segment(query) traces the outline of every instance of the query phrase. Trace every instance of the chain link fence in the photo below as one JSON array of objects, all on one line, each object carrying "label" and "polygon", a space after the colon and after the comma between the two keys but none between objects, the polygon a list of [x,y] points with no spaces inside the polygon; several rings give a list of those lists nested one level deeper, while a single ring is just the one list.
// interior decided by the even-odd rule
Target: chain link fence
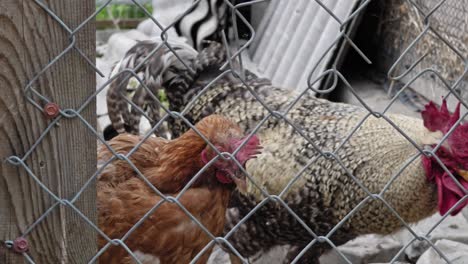
[{"label": "chain link fence", "polygon": [[[335,149],[329,150],[317,145],[315,140],[298,124],[288,116],[295,105],[309,94],[327,94],[334,90],[338,83],[342,83],[358,96],[339,70],[333,67],[326,70],[315,79],[308,78],[308,89],[289,99],[289,106],[279,111],[269,106],[267,99],[258,94],[250,81],[246,79],[242,62],[238,70],[231,67],[242,52],[245,52],[255,35],[254,29],[248,25],[238,9],[264,1],[262,0],[251,1],[236,5],[226,0],[225,4],[234,20],[233,27],[245,22],[251,31],[251,39],[242,45],[235,42],[236,50],[231,54],[225,38],[223,44],[228,52],[228,58],[222,69],[223,73],[203,88],[199,95],[193,97],[186,109],[195,104],[201,94],[208,92],[216,86],[216,80],[227,75],[232,75],[261,105],[265,114],[259,118],[249,133],[250,137],[257,132],[271,119],[282,120],[292,132],[300,135],[319,155],[306,162],[296,175],[292,177],[284,189],[278,194],[271,194],[264,188],[260,188],[255,178],[236,161],[237,164],[247,176],[248,180],[264,198],[240,221],[222,236],[214,235],[180,202],[180,198],[211,164],[209,163],[193,177],[183,190],[176,195],[163,194],[148,181],[135,164],[131,162],[130,157],[164,122],[170,119],[176,120],[195,130],[210,146],[215,147],[195,127],[188,117],[188,110],[172,111],[159,101],[158,96],[153,94],[152,98],[157,101],[163,112],[162,118],[154,122],[154,126],[132,150],[125,155],[115,152],[102,136],[81,114],[93,101],[96,95],[118,78],[135,78],[141,87],[150,95],[154,92],[137,72],[161,49],[165,48],[177,55],[164,33],[175,24],[164,28],[145,10],[140,1],[128,1],[142,9],[162,31],[161,37],[162,42],[134,67],[121,72],[113,76],[85,100],[83,104],[75,109],[61,109],[49,98],[34,88],[35,81],[49,68],[73,50],[77,52],[97,74],[103,75],[95,65],[93,59],[88,57],[76,46],[74,41],[56,57],[47,64],[24,88],[24,93],[29,103],[40,111],[44,111],[53,120],[27,152],[22,156],[13,155],[7,158],[7,162],[26,171],[30,178],[55,201],[41,216],[28,224],[28,228],[16,238],[8,238],[3,242],[7,248],[23,255],[27,263],[36,263],[33,255],[28,252],[28,236],[40,223],[47,221],[49,214],[61,206],[67,207],[75,212],[93,229],[108,242],[104,245],[88,263],[94,263],[110,246],[122,246],[136,263],[142,263],[126,244],[128,238],[152,213],[157,217],[158,209],[162,204],[169,203],[176,205],[212,239],[193,259],[193,264],[216,243],[238,257],[244,263],[249,262],[230,240],[231,236],[259,210],[268,203],[275,202],[286,211],[311,238],[291,259],[293,263],[298,263],[314,245],[323,244],[337,251],[347,263],[353,263],[337,249],[333,236],[349,220],[370,201],[380,201],[400,222],[402,227],[411,232],[414,237],[391,261],[396,262],[407,247],[416,240],[425,241],[449,264],[450,260],[430,241],[430,234],[457,206],[452,207],[439,222],[424,234],[416,233],[411,227],[386,200],[385,193],[405,169],[415,160],[423,156],[436,157],[439,164],[465,194],[457,204],[462,204],[468,196],[468,192],[460,182],[460,178],[453,174],[436,155],[436,151],[444,142],[455,128],[451,130],[433,150],[423,149],[389,117],[387,111],[397,98],[398,93],[383,112],[376,112],[367,105],[364,99],[358,98],[367,113],[338,145]],[[64,118],[74,120],[86,126],[93,133],[95,137],[113,153],[113,157],[100,167],[73,197],[69,198],[62,197],[52,191],[42,182],[25,162],[60,121]],[[75,202],[107,166],[115,160],[122,160],[128,162],[140,179],[147,183],[153,192],[162,198],[160,202],[156,204],[121,238],[109,238],[99,227],[75,206]],[[446,97],[453,96],[467,109],[467,103],[460,97],[458,86],[466,76],[467,70],[466,44],[452,43],[432,24],[433,18],[439,9],[445,5],[447,1],[441,1],[423,10],[418,2],[408,1],[408,4],[416,9],[424,27],[408,48],[404,50],[388,73],[389,78],[396,81],[401,80],[410,74],[414,75],[401,90],[406,89],[426,71],[431,71],[446,84]],[[312,228],[308,219],[303,219],[285,198],[295,182],[299,181],[310,165],[320,158],[332,160],[345,172],[350,181],[358,185],[361,192],[365,193],[365,198],[361,201],[341,219],[335,219],[336,224],[332,226],[326,234],[319,234]],[[384,188],[378,192],[373,192],[348,168],[346,163],[339,154],[340,150],[370,117],[384,120],[394,128],[394,133],[399,133],[415,147],[417,154],[394,174]],[[447,67],[442,74],[430,68],[423,69],[416,75],[411,70],[422,62],[416,59],[408,70],[401,72],[395,71],[413,46],[417,45],[428,33],[457,56],[458,68],[462,69],[451,83],[442,76],[450,76]],[[327,4],[315,0],[342,29],[333,45],[338,45],[339,41],[344,41],[366,61],[370,61],[362,51],[354,43],[344,30],[347,25],[364,13],[370,0],[362,1],[357,9],[346,19],[339,19],[327,8]],[[68,37],[73,40],[77,32],[114,0],[100,1],[102,5],[97,11],[75,28],[71,28],[41,0],[32,1],[44,10],[61,26]],[[317,81],[326,77],[332,78],[331,86],[321,90],[314,86]],[[235,159],[235,154],[246,142],[233,153],[217,153],[219,159]],[[189,71],[194,71],[189,64],[178,57]],[[194,6],[203,0],[198,0],[193,2]],[[455,126],[459,126],[466,113]],[[465,48],[465,53],[459,51],[460,47]],[[179,17],[179,19],[188,13],[190,9]],[[424,45],[434,45],[431,41]]]},{"label": "chain link fence", "polygon": [[[380,55],[381,61],[379,66],[384,69],[392,68],[396,71],[403,72],[410,71],[400,79],[404,82],[408,82],[415,77],[411,87],[421,94],[429,98],[444,96],[440,91],[446,91],[448,83],[461,82],[456,86],[461,96],[466,99],[467,78],[464,74],[464,57],[467,53],[466,39],[467,25],[466,14],[468,1],[447,1],[430,16],[430,22],[426,21],[426,16],[439,1],[414,1],[414,3],[406,1],[397,1],[384,4],[387,11],[383,15],[382,21],[390,21],[386,24],[382,24],[380,32],[383,51]],[[392,67],[398,57],[400,61]],[[422,77],[416,77],[422,71]],[[405,56],[400,56],[405,51]],[[425,30],[427,33],[422,34]],[[440,41],[442,37],[444,41]]]}]

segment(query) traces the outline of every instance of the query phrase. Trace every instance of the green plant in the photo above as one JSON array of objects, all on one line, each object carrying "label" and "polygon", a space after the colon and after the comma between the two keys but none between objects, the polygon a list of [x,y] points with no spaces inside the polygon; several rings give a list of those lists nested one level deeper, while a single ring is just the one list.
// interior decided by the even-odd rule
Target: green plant
[{"label": "green plant", "polygon": [[[113,18],[118,19],[136,19],[143,18],[147,17],[145,13],[139,6],[132,4],[110,4],[102,9],[96,16],[96,20],[109,20]],[[151,4],[143,4],[143,6],[150,15],[153,11],[153,8]],[[96,9],[102,8],[100,6],[96,6]]]}]

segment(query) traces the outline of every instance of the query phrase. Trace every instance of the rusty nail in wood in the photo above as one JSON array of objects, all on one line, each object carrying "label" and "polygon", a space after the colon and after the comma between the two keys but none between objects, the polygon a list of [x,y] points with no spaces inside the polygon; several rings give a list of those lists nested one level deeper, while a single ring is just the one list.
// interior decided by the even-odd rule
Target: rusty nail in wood
[{"label": "rusty nail in wood", "polygon": [[57,117],[59,113],[59,107],[56,103],[50,102],[46,104],[44,108],[44,112],[47,118],[51,119]]},{"label": "rusty nail in wood", "polygon": [[13,250],[17,253],[23,253],[27,251],[28,251],[29,246],[28,245],[28,241],[23,237],[17,237],[13,242]]}]

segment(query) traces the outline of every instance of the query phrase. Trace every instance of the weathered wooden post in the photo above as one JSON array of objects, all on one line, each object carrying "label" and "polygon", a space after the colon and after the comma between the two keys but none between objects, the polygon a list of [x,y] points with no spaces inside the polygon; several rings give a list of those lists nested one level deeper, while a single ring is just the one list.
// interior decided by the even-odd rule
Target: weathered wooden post
[{"label": "weathered wooden post", "polygon": [[[45,5],[72,30],[73,30],[95,11],[95,0],[46,0],[36,1],[0,0],[0,156],[2,160],[0,174],[0,243],[0,263],[23,263],[24,257],[5,247],[3,240],[13,240],[27,231],[26,238],[29,244],[29,254],[35,263],[87,263],[96,252],[97,233],[78,213],[64,203],[55,206],[45,218],[28,232],[28,228],[54,205],[58,202],[40,186],[27,171],[28,168],[55,196],[70,201],[96,170],[96,138],[79,118],[62,118],[45,134],[48,125],[54,120],[46,118],[43,112],[27,101],[24,92],[26,86],[55,58],[73,43],[70,33],[37,3]],[[95,72],[75,48],[71,48],[68,52],[42,74],[32,83],[32,87],[62,109],[78,109],[82,104],[95,90]],[[93,19],[75,34],[75,47],[79,48],[92,62],[95,57],[95,25]],[[73,204],[91,221],[96,222],[95,184],[91,183]],[[95,101],[91,101],[80,114],[91,126],[95,127]],[[16,166],[5,160],[9,157],[15,156],[22,158],[26,156],[24,163]],[[34,95],[32,99],[43,107],[46,103]],[[28,152],[38,140],[39,144],[29,153]],[[44,139],[40,139],[45,132]]]}]

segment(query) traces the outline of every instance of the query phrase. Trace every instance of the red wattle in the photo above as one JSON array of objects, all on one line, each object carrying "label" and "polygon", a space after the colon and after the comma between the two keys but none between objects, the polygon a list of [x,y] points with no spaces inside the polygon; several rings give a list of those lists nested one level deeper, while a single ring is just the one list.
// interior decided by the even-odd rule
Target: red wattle
[{"label": "red wattle", "polygon": [[[424,157],[422,159],[422,163],[427,176],[427,180],[431,182],[434,181],[437,186],[437,204],[439,209],[439,213],[442,215],[446,214],[453,206],[465,196],[464,192],[458,186],[452,178],[448,173],[437,167],[437,162],[432,161],[430,158]],[[451,216],[458,214],[468,203],[468,199],[459,204],[450,214]],[[466,189],[468,190],[468,182],[464,181],[463,179],[459,179],[460,184]],[[452,173],[456,175],[453,171]]]},{"label": "red wattle", "polygon": [[[422,161],[423,167],[426,173],[427,180],[436,184],[438,193],[438,205],[439,213],[442,215],[446,214],[453,206],[465,196],[464,192],[459,188],[450,175],[437,166],[439,164],[435,161],[432,161],[431,158],[422,157]],[[451,213],[452,216],[458,214],[468,203],[468,199],[459,204]],[[466,189],[468,189],[468,182],[464,181],[463,179],[459,179],[460,184]],[[454,171],[451,172],[456,175]]]},{"label": "red wattle", "polygon": [[[436,183],[438,187],[438,195],[439,195],[438,199],[439,211],[442,216],[446,213],[465,196],[464,192],[461,190],[452,178],[448,173],[444,173],[440,176],[436,177]],[[457,214],[468,204],[468,199],[466,199],[456,207],[451,213],[452,217]],[[468,189],[468,182],[463,180],[459,180],[460,184],[466,189]]]}]

